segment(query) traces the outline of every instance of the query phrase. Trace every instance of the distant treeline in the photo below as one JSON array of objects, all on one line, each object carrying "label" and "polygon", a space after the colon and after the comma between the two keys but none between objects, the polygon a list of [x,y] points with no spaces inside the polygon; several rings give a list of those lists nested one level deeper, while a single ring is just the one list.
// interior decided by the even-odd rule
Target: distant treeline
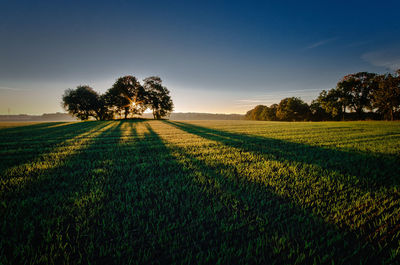
[{"label": "distant treeline", "polygon": [[79,86],[75,89],[67,89],[62,98],[62,105],[68,113],[82,120],[87,120],[91,118],[98,120],[108,120],[116,118],[129,118],[134,116],[143,114],[147,109],[151,109],[154,119],[159,119],[170,114],[174,106],[168,90],[162,83],[162,79],[156,76],[145,78],[142,86],[135,76],[128,75],[118,78],[111,88],[101,95],[88,86]]},{"label": "distant treeline", "polygon": [[299,98],[295,97],[282,99],[279,104],[274,104],[270,106],[259,105],[246,113],[245,118],[251,120],[282,121],[300,121],[347,120],[359,120],[368,119],[379,120],[383,119],[392,120],[400,118],[400,69],[393,74],[389,73],[380,75],[374,73],[362,72],[347,75],[340,80],[334,88],[327,91],[323,90],[319,95],[317,99],[313,100],[310,105]]}]

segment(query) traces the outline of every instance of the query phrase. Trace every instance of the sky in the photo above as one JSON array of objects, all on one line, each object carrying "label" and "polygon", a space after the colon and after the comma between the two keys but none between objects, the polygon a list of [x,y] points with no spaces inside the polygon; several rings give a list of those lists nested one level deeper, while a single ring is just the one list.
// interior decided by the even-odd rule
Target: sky
[{"label": "sky", "polygon": [[286,97],[299,97],[309,103],[323,90],[333,88],[344,75],[364,71],[380,73],[391,72],[400,67],[400,1],[217,1],[121,1],[39,1],[0,0],[0,114],[36,114],[62,112],[61,99],[64,90],[81,85],[89,85],[102,94],[122,75],[133,75],[141,80],[146,77],[156,75],[161,77],[165,86],[170,90],[176,112],[245,113],[258,104],[271,105]]}]

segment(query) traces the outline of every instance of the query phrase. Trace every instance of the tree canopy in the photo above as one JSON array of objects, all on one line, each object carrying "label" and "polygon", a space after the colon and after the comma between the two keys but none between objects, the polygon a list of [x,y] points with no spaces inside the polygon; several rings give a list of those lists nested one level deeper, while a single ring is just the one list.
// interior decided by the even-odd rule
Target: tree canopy
[{"label": "tree canopy", "polygon": [[386,119],[394,120],[395,113],[400,111],[400,70],[398,70],[395,75],[389,74],[381,75],[376,78],[377,85],[376,89],[372,91],[372,104],[373,108],[376,108],[379,113],[383,114]]},{"label": "tree canopy", "polygon": [[154,119],[158,119],[171,113],[173,109],[173,103],[171,98],[169,94],[169,90],[164,86],[163,87],[161,78],[155,76],[144,79],[144,88],[146,92],[146,98],[147,106],[151,109],[153,113]]},{"label": "tree canopy", "polygon": [[347,75],[337,84],[337,88],[341,93],[346,104],[350,109],[356,112],[358,117],[361,118],[363,113],[365,109],[371,109],[371,93],[376,87],[376,78],[377,74],[373,73],[363,72],[359,72],[359,73]]},{"label": "tree canopy", "polygon": [[72,115],[77,117],[82,120],[87,120],[90,118],[94,118],[98,120],[105,120],[112,119],[116,117],[121,117],[128,118],[134,115],[141,115],[148,107],[152,110],[155,119],[160,119],[170,114],[173,109],[173,103],[168,90],[165,86],[163,86],[160,77],[154,76],[144,79],[144,86],[142,86],[135,76],[128,75],[118,78],[111,88],[107,90],[105,94],[101,95],[88,86],[79,86],[75,89],[67,89],[62,98],[62,105],[66,111]]},{"label": "tree canopy", "polygon": [[317,98],[317,99],[313,101],[314,105],[314,108],[319,108],[329,114],[330,114],[333,119],[340,117],[344,120],[344,115],[346,111],[346,107],[348,104],[346,97],[340,89],[332,89],[328,91],[323,90]]},{"label": "tree canopy", "polygon": [[79,86],[75,89],[67,89],[64,94],[62,98],[63,103],[62,104],[65,109],[72,115],[77,117],[82,120],[87,120],[92,117],[98,120],[102,120],[109,117],[109,113],[105,107],[103,99],[98,93],[88,86]]},{"label": "tree canopy", "polygon": [[310,114],[310,108],[305,102],[298,98],[294,97],[284,99],[278,104],[272,104],[270,107],[262,105],[258,105],[253,109],[247,112],[245,116],[246,119],[254,120],[277,121],[299,121],[306,120]]},{"label": "tree canopy", "polygon": [[134,76],[129,75],[122,77],[118,78],[111,88],[106,92],[105,96],[107,105],[110,109],[114,109],[114,111],[121,114],[123,110],[125,120],[130,114],[142,114],[145,110],[146,96],[146,92],[138,81]]},{"label": "tree canopy", "polygon": [[276,113],[276,115],[279,120],[286,121],[298,121],[305,120],[307,119],[310,112],[309,106],[303,101],[299,98],[295,97],[292,97],[288,98],[282,99],[278,106]]}]

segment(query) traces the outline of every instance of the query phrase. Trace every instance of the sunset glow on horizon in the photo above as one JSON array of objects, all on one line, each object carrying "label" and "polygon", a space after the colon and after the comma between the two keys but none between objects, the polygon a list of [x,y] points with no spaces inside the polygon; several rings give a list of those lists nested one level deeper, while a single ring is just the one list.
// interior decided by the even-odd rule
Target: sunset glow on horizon
[{"label": "sunset glow on horizon", "polygon": [[324,89],[331,89],[346,74],[364,71],[383,73],[400,68],[400,24],[398,20],[399,1],[387,1],[381,4],[362,1],[336,1],[322,3],[318,1],[279,3],[260,1],[206,1],[199,3],[184,1],[112,1],[72,1],[64,2],[42,1],[5,1],[0,4],[0,114],[37,114],[57,112],[64,112],[60,104],[64,90],[81,85],[88,85],[101,93],[110,88],[117,78],[124,75],[135,75],[141,82],[146,77],[156,75],[161,77],[165,86],[169,89],[177,112],[236,113],[242,114],[259,104],[270,105],[285,97],[299,97],[309,103]]}]

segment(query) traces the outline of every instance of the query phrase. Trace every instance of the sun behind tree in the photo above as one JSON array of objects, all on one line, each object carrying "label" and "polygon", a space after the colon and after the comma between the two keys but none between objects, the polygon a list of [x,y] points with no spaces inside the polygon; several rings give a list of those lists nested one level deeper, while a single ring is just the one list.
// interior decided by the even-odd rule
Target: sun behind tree
[{"label": "sun behind tree", "polygon": [[97,120],[109,120],[118,117],[123,117],[126,119],[135,115],[142,115],[147,108],[151,109],[153,113],[154,119],[160,119],[170,114],[173,110],[174,105],[170,96],[169,91],[166,87],[162,85],[161,77],[153,76],[144,79],[144,86],[141,85],[137,78],[131,75],[129,75],[118,78],[111,88],[107,90],[106,94],[101,95],[88,86],[79,86],[75,89],[67,89],[64,94],[62,100],[62,105],[66,111],[72,115],[77,117],[82,120],[87,120],[94,117]]},{"label": "sun behind tree", "polygon": [[136,77],[129,75],[122,77],[118,78],[111,88],[105,93],[106,103],[107,107],[117,113],[121,114],[123,110],[125,120],[129,115],[133,115],[137,114],[140,115],[144,112],[146,108],[145,104],[146,102],[145,91]]}]

